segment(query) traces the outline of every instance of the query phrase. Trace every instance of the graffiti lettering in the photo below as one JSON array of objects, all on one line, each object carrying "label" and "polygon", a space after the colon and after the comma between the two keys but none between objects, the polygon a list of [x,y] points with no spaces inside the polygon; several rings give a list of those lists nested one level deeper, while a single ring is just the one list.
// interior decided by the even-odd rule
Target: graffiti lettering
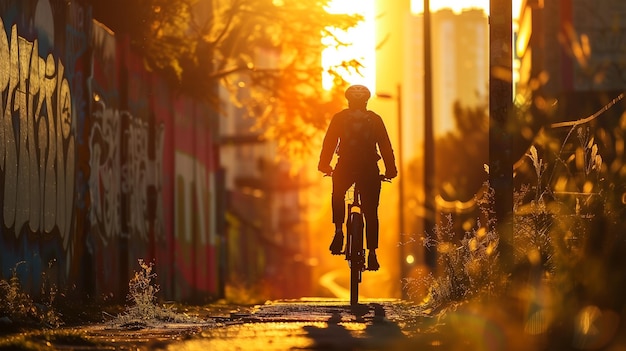
[{"label": "graffiti lettering", "polygon": [[[89,47],[88,36],[90,32],[90,28],[87,22],[91,19],[91,10],[82,5],[74,1],[69,3],[68,10],[68,18],[66,23],[65,42],[65,61],[67,69],[66,76],[72,88],[75,97],[80,97],[84,95],[83,86],[83,72],[86,68],[85,53]],[[77,141],[79,145],[84,145],[85,142],[81,139],[84,135],[83,131],[86,115],[86,101],[83,99],[75,99],[74,104],[74,113],[72,122],[78,139]]]},{"label": "graffiti lettering", "polygon": [[182,152],[176,152],[175,166],[176,178],[176,217],[177,229],[175,233],[177,239],[187,243],[193,243],[193,237],[196,236],[200,240],[197,244],[204,245],[208,243],[215,245],[214,228],[210,227],[215,221],[207,217],[203,214],[211,213],[211,209],[214,205],[211,202],[210,190],[209,186],[212,179],[212,175],[201,161],[191,155],[186,154]]},{"label": "graffiti lettering", "polygon": [[[84,7],[72,1],[69,6],[68,11],[68,21],[66,27],[66,56],[68,67],[75,67],[77,59],[81,57],[86,50],[87,46],[87,32],[85,29],[85,18],[90,18],[90,16],[85,16],[85,11]],[[68,72],[69,79],[73,78],[73,72]]]},{"label": "graffiti lettering", "polygon": [[[126,112],[121,113],[107,107],[101,100],[94,104],[92,116],[94,121],[89,140],[91,173],[89,183],[92,204],[90,215],[92,226],[97,226],[100,237],[105,244],[121,234],[121,220],[120,207],[122,196],[129,200],[129,234],[144,240],[148,239],[150,221],[154,220],[155,237],[164,237],[162,193],[162,161],[164,141],[164,130],[161,125],[155,133],[155,161],[148,158],[148,124]],[[128,147],[126,161],[122,166],[120,148],[122,135]],[[148,213],[151,201],[156,201],[156,218],[151,219]],[[120,123],[123,118],[129,121],[127,130],[122,134]],[[148,191],[151,187],[156,190],[156,198],[148,200]]]},{"label": "graffiti lettering", "polygon": [[89,214],[92,226],[97,226],[100,238],[106,243],[121,232],[120,211],[121,198],[120,181],[121,176],[120,165],[120,121],[119,112],[105,107],[103,102],[96,102],[92,114],[94,121],[89,140],[90,154],[90,170],[89,188],[91,199],[91,208]]},{"label": "graffiti lettering", "polygon": [[[162,127],[156,131],[155,153],[157,156],[154,161],[149,159],[148,150],[148,140],[149,136],[148,124],[140,119],[127,115],[129,121],[128,128],[125,132],[125,136],[128,147],[127,154],[127,159],[122,169],[122,192],[127,195],[129,203],[129,224],[132,234],[144,240],[148,239],[148,227],[149,223],[148,208],[150,206],[148,198],[148,189],[152,186],[157,189],[157,212],[162,207],[159,203],[162,197],[161,193],[162,183],[161,177],[162,171],[162,159],[164,131]],[[157,238],[162,232],[162,226],[155,226]]]},{"label": "graffiti lettering", "polygon": [[[50,54],[45,58],[39,56],[37,40],[31,42],[17,35],[17,26],[13,25],[9,39],[4,31],[0,32],[0,60],[3,64],[0,69],[0,89],[3,94],[0,127],[0,171],[4,172],[4,191],[3,222],[6,227],[13,228],[17,237],[26,225],[33,232],[51,232],[57,227],[66,249],[69,241],[70,224],[73,213],[75,165],[75,148],[72,130],[72,99],[68,81],[64,75],[64,65]],[[0,18],[0,27],[5,27]]]}]

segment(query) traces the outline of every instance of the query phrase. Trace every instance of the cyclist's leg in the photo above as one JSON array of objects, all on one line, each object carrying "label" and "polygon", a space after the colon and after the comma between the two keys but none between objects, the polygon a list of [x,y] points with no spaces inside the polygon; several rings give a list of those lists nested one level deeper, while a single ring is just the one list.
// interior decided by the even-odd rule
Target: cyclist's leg
[{"label": "cyclist's leg", "polygon": [[381,187],[381,181],[378,167],[375,168],[363,173],[363,176],[360,180],[360,186],[362,205],[362,210],[365,218],[366,226],[367,248],[369,250],[374,250],[378,248],[379,225],[378,214],[378,209]]},{"label": "cyclist's leg", "polygon": [[352,182],[349,178],[345,167],[341,166],[341,162],[339,162],[333,173],[333,190],[331,198],[332,204],[332,219],[335,226],[335,233],[329,249],[333,255],[338,255],[342,253],[344,241],[343,229],[343,224],[345,220],[345,194]]},{"label": "cyclist's leg", "polygon": [[333,186],[331,199],[332,203],[332,221],[337,225],[344,224],[346,207],[345,202],[345,194],[354,181],[350,175],[349,169],[340,162],[339,161],[332,175],[333,182]]}]

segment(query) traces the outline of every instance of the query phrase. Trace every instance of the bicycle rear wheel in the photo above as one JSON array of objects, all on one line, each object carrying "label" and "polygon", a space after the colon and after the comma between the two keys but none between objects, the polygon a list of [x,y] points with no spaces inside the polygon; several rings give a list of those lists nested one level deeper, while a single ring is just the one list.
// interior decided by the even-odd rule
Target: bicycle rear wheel
[{"label": "bicycle rear wheel", "polygon": [[358,298],[359,284],[361,281],[363,271],[365,263],[365,254],[363,248],[363,236],[364,222],[362,214],[354,212],[356,213],[350,213],[349,220],[349,229],[351,233],[350,251],[351,255],[350,260],[350,268],[351,272],[350,285],[350,304],[354,305],[358,304]]}]

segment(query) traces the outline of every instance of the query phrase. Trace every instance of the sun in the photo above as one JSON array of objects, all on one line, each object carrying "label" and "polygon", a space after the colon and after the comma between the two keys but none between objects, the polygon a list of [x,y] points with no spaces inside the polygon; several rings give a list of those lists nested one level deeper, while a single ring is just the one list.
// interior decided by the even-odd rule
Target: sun
[{"label": "sun", "polygon": [[[322,44],[326,47],[322,52],[322,67],[326,70],[343,62],[355,59],[362,63],[363,67],[360,71],[361,74],[351,71],[344,70],[339,72],[346,81],[351,84],[362,84],[371,89],[375,88],[376,67],[375,52],[375,5],[374,0],[359,0],[359,6],[354,6],[354,0],[332,0],[326,10],[328,13],[357,14],[363,16],[364,20],[354,27],[346,31],[335,28],[329,28],[342,42],[351,43],[347,46],[335,47],[333,39],[329,37],[322,37]],[[331,76],[325,73],[323,77],[323,86],[326,90],[330,90],[333,84]]]}]

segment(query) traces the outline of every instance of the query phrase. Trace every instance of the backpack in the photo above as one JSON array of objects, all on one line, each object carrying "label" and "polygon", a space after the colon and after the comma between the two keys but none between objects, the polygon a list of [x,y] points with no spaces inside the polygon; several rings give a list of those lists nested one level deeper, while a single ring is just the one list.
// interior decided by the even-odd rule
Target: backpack
[{"label": "backpack", "polygon": [[372,116],[369,111],[351,110],[344,119],[343,132],[340,138],[340,155],[355,161],[360,160],[377,159],[377,155],[374,134]]}]

